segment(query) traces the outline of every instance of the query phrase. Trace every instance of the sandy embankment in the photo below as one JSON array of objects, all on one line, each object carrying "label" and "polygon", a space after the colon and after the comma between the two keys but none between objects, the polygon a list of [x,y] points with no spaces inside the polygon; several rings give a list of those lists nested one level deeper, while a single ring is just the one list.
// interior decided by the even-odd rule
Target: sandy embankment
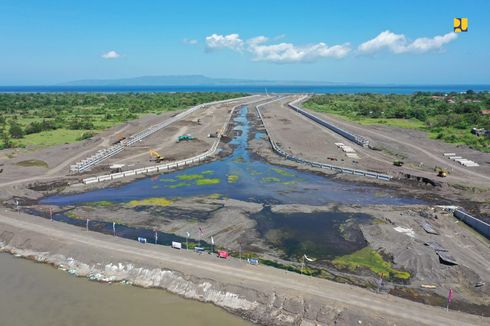
[{"label": "sandy embankment", "polygon": [[125,281],[138,286],[162,288],[185,297],[213,303],[254,322],[270,325],[323,325],[335,323],[342,325],[352,325],[360,320],[365,324],[388,325],[439,324],[443,325],[488,324],[489,319],[451,311],[447,313],[441,308],[431,307],[383,294],[377,294],[360,288],[299,275],[263,266],[251,266],[237,260],[221,260],[209,255],[200,255],[190,252],[173,250],[167,247],[138,244],[132,241],[91,232],[68,225],[12,212],[4,212],[0,218],[0,246],[1,250],[66,269],[73,274],[108,282]]}]

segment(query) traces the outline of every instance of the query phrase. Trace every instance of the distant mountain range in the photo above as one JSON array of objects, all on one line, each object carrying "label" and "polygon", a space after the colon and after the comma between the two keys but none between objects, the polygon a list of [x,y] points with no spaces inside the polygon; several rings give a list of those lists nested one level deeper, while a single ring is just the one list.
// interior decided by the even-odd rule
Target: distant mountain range
[{"label": "distant mountain range", "polygon": [[353,85],[350,83],[314,82],[308,81],[285,81],[263,80],[236,79],[218,78],[212,78],[201,75],[165,75],[163,76],[144,76],[131,78],[117,79],[107,79],[79,80],[58,84],[58,86],[205,86],[236,85],[293,85]]}]

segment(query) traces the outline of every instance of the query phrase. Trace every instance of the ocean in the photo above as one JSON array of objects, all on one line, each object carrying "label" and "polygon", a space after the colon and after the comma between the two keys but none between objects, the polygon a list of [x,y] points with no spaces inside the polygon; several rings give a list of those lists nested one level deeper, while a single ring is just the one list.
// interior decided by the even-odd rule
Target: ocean
[{"label": "ocean", "polygon": [[466,85],[412,85],[352,86],[346,85],[310,86],[306,85],[282,86],[275,85],[269,86],[238,85],[214,86],[0,86],[0,93],[63,93],[68,92],[91,93],[127,93],[131,92],[140,93],[149,93],[162,92],[166,93],[179,92],[229,92],[262,93],[266,92],[273,93],[330,93],[335,94],[346,93],[350,94],[361,93],[400,94],[412,94],[418,92],[463,92],[468,90],[479,91],[490,91],[490,85],[485,85],[481,84],[473,85],[468,84]]}]

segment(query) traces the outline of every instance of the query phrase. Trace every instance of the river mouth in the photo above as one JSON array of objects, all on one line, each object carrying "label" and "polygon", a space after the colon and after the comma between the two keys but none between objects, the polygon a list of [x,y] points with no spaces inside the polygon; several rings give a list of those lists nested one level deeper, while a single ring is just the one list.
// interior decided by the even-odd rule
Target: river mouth
[{"label": "river mouth", "polygon": [[[268,254],[272,251],[277,258],[298,263],[306,253],[321,262],[358,251],[367,245],[359,226],[375,219],[367,214],[343,213],[334,209],[320,212],[281,212],[271,210],[269,206],[296,205],[320,207],[336,205],[401,205],[422,204],[421,200],[397,195],[394,191],[377,186],[355,184],[337,180],[313,173],[273,165],[258,158],[248,148],[248,141],[255,139],[266,139],[266,134],[251,129],[249,108],[244,106],[234,114],[233,139],[228,143],[233,146],[232,154],[219,160],[183,170],[146,178],[123,185],[76,194],[49,196],[40,200],[40,205],[56,205],[61,209],[53,215],[53,219],[88,228],[94,231],[121,236],[133,239],[144,238],[151,243],[170,245],[172,241],[189,242],[194,246],[212,247],[210,239],[202,237],[202,226],[208,223],[214,237],[231,237],[222,241],[223,247],[237,253],[238,244],[253,254]],[[252,209],[240,207],[226,208],[230,201],[239,202],[256,207]],[[196,208],[196,202],[204,203],[211,208]],[[235,225],[246,225],[242,229]]]}]

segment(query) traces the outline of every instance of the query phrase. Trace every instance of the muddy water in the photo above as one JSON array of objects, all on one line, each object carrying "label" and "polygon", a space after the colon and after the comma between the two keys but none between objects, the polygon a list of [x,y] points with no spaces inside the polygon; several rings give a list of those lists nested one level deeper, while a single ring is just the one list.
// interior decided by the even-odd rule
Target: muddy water
[{"label": "muddy water", "polygon": [[248,323],[212,305],[184,299],[161,290],[149,290],[118,284],[100,284],[83,279],[75,277],[46,265],[33,263],[7,254],[0,254],[0,326],[28,326],[35,325],[39,326],[100,325],[203,325],[248,325]]},{"label": "muddy water", "polygon": [[[293,204],[322,205],[334,202],[349,204],[385,204],[390,205],[413,204],[421,203],[421,201],[413,198],[403,197],[381,187],[360,185],[335,180],[315,174],[277,166],[252,158],[247,147],[250,129],[247,117],[248,108],[244,107],[240,111],[238,116],[234,119],[236,124],[235,129],[236,135],[231,142],[235,147],[233,154],[224,159],[184,170],[140,180],[118,187],[108,188],[74,195],[54,196],[43,199],[41,204],[69,205],[100,201],[123,202],[148,198],[161,197],[171,199],[177,197],[187,197],[219,194],[226,197],[241,200],[272,204]],[[259,133],[257,137],[265,137]]]}]

